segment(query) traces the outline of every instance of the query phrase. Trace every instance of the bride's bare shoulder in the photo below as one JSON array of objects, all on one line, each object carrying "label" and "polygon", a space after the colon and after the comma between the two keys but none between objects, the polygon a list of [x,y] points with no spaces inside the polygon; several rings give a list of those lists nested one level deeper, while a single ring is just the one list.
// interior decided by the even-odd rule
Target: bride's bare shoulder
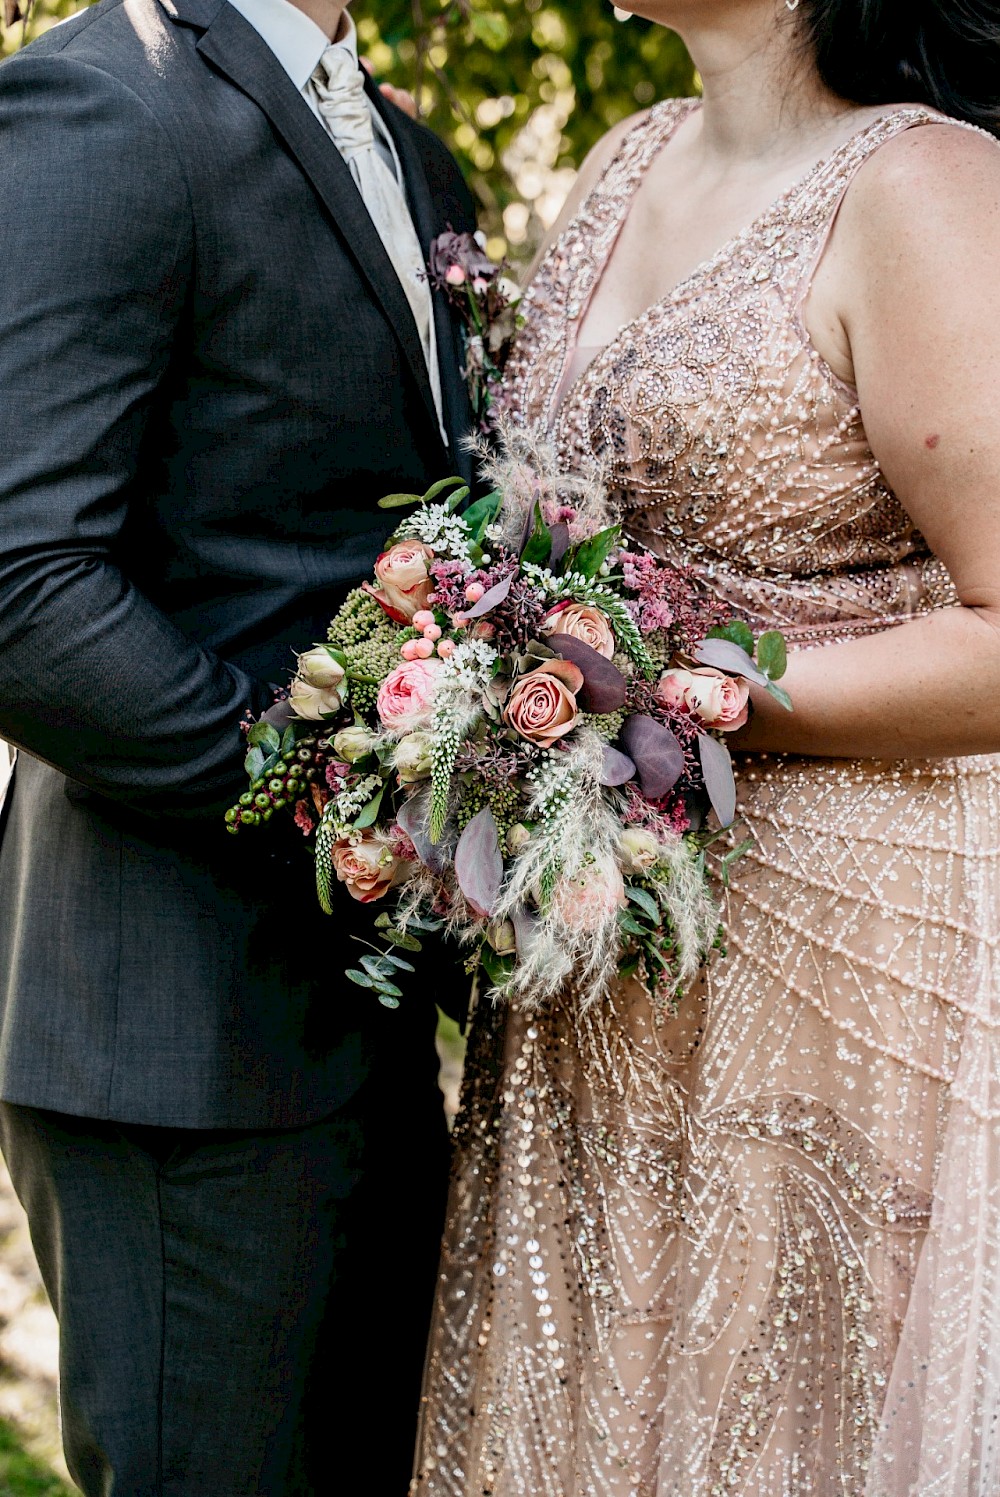
[{"label": "bride's bare shoulder", "polygon": [[667,100],[626,117],[610,128],[591,149],[581,166],[559,216],[550,229],[533,262],[527,279],[531,280],[547,251],[579,211],[607,168],[612,163],[627,138],[657,113],[684,108],[685,100]]}]

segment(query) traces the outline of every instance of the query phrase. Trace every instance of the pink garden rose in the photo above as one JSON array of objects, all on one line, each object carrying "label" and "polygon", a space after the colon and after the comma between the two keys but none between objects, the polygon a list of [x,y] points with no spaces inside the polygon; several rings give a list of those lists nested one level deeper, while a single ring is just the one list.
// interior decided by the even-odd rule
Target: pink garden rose
[{"label": "pink garden rose", "polygon": [[608,660],[613,658],[615,651],[615,637],[605,614],[595,607],[570,603],[558,605],[548,613],[541,630],[546,636],[556,633],[566,634],[584,643]]},{"label": "pink garden rose", "polygon": [[577,724],[579,713],[576,697],[584,682],[583,674],[576,665],[564,660],[554,659],[545,662],[518,680],[511,691],[504,713],[504,719],[519,735],[543,748],[548,748],[571,731]]},{"label": "pink garden rose", "polygon": [[366,589],[394,621],[405,624],[411,621],[415,614],[426,609],[435,585],[428,574],[428,567],[435,554],[430,547],[420,541],[406,540],[397,543],[380,555],[375,565],[375,574],[380,587],[376,589],[365,583]]},{"label": "pink garden rose", "polygon": [[382,722],[389,731],[402,735],[430,726],[437,673],[441,666],[436,659],[425,660],[418,658],[403,664],[391,672],[380,687],[377,698],[377,711]]},{"label": "pink garden rose", "polygon": [[684,707],[697,716],[706,727],[732,732],[745,725],[749,716],[749,685],[744,679],[731,677],[713,668],[705,667],[690,671],[681,669],[668,670],[661,678],[656,688],[656,696],[663,705],[669,707]]},{"label": "pink garden rose", "polygon": [[362,903],[374,902],[382,897],[405,877],[410,865],[395,856],[385,834],[364,833],[359,841],[341,840],[335,844],[332,855],[333,866],[338,880],[344,883],[351,897]]},{"label": "pink garden rose", "polygon": [[596,863],[585,868],[573,878],[563,877],[557,883],[552,898],[552,912],[560,922],[571,930],[579,932],[593,932],[628,903],[621,871],[613,862],[606,865]]}]

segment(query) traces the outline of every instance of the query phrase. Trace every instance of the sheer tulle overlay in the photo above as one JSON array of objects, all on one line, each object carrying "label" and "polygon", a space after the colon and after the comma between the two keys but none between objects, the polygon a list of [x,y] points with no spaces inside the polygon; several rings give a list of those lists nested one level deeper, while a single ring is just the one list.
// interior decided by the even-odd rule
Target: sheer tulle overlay
[{"label": "sheer tulle overlay", "polygon": [[[542,1015],[479,1008],[472,1029],[413,1492],[438,1497],[722,1497],[986,1497],[1000,1489],[1000,1014],[996,967],[1000,920],[1000,760],[852,762],[756,756],[739,765],[741,812],[753,840],[725,900],[729,951],[669,1017],[630,984],[602,1006],[583,1008],[572,991]],[[547,427],[569,464],[599,459],[611,473],[637,541],[695,564],[713,587],[759,621],[778,623],[805,649],[954,603],[950,583],[877,470],[853,398],[809,348],[799,311],[841,197],[864,160],[888,137],[937,117],[916,109],[898,109],[865,130],[603,351],[555,407],[583,314],[645,166],[692,104],[659,105],[639,125],[541,269],[510,377],[515,419]]]}]

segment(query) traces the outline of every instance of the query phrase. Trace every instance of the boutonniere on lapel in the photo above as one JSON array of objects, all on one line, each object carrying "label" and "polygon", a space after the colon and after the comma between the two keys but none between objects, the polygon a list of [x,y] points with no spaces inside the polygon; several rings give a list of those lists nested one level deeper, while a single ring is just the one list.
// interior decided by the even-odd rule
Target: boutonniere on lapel
[{"label": "boutonniere on lapel", "polygon": [[493,429],[491,410],[496,401],[505,360],[523,319],[518,311],[523,292],[505,272],[505,266],[492,261],[485,253],[481,234],[448,232],[439,235],[432,243],[428,263],[428,273],[432,288],[445,294],[462,319],[466,360],[464,373],[477,425],[484,433]]}]

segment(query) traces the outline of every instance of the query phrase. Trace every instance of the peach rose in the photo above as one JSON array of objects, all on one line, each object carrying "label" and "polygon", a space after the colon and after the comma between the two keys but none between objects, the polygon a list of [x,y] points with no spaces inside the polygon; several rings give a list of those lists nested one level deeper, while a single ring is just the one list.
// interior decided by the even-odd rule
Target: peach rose
[{"label": "peach rose", "polygon": [[429,726],[433,709],[433,699],[439,662],[435,660],[416,659],[405,663],[390,673],[380,688],[377,697],[377,708],[380,719],[387,729],[401,735]]},{"label": "peach rose", "polygon": [[409,540],[398,542],[378,557],[374,571],[380,587],[377,589],[366,583],[365,588],[394,621],[405,624],[411,621],[415,614],[427,608],[434,584],[428,573],[428,565],[434,556],[433,550],[421,541]]},{"label": "peach rose", "polygon": [[690,671],[681,669],[667,671],[661,678],[656,688],[656,697],[666,707],[682,706],[699,717],[706,727],[732,732],[745,725],[749,716],[749,685],[744,679],[731,677],[715,669],[706,667]]},{"label": "peach rose", "polygon": [[584,676],[577,666],[567,661],[555,659],[545,662],[518,680],[511,691],[504,713],[504,719],[519,735],[543,748],[548,748],[575,728],[579,714],[575,695],[583,686]]},{"label": "peach rose", "polygon": [[332,854],[333,867],[338,879],[345,884],[351,897],[362,903],[374,902],[383,896],[407,874],[409,864],[394,855],[384,835],[363,834],[359,841],[339,840],[334,846]]},{"label": "peach rose", "polygon": [[586,644],[608,660],[612,659],[615,652],[615,637],[605,614],[595,607],[570,603],[566,605],[559,605],[548,613],[542,627],[543,634],[562,633],[575,638]]},{"label": "peach rose", "polygon": [[628,904],[622,872],[614,863],[591,864],[574,877],[565,877],[559,880],[553,893],[552,912],[563,925],[573,931],[586,932],[595,930],[606,920]]}]

